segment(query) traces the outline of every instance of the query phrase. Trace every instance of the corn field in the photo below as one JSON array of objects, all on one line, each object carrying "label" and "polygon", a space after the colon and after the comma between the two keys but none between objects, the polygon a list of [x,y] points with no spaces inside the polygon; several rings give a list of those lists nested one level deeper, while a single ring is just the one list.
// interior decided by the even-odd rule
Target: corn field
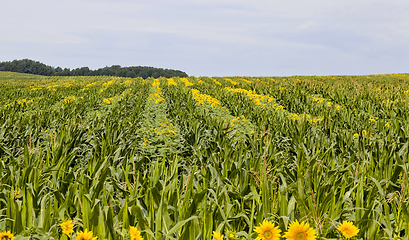
[{"label": "corn field", "polygon": [[352,221],[360,232],[352,239],[409,239],[409,154],[409,74],[350,76],[239,77],[138,78],[100,77],[47,77],[6,72],[0,72],[0,162],[2,170],[0,174],[0,231],[10,231],[16,239],[69,239],[61,230],[60,223],[72,219],[75,232],[89,230],[100,239],[130,239],[129,226],[137,227],[145,240],[177,239],[213,239],[212,232],[220,232],[228,239],[256,239],[258,234],[253,230],[265,220],[271,221],[284,232],[292,221],[303,221],[316,230],[317,239],[343,239],[337,228],[342,221]]}]

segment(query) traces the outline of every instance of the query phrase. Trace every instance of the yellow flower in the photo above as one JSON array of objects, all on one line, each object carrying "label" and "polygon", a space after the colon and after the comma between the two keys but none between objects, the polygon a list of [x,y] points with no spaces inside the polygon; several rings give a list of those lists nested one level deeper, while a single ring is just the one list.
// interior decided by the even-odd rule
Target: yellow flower
[{"label": "yellow flower", "polygon": [[233,240],[236,239],[236,235],[235,232],[230,232],[227,236],[229,240]]},{"label": "yellow flower", "polygon": [[300,223],[297,220],[291,223],[290,224],[288,230],[285,234],[284,237],[289,240],[315,240],[316,238],[316,230],[312,228],[309,227],[309,224],[304,222]]},{"label": "yellow flower", "polygon": [[72,220],[69,220],[62,222],[60,225],[62,229],[63,234],[65,234],[70,237],[71,237],[71,233],[75,232],[73,231],[73,227],[74,225],[72,224]]},{"label": "yellow flower", "polygon": [[219,232],[213,231],[213,232],[212,236],[217,240],[223,240],[224,236],[225,235],[223,235]]},{"label": "yellow flower", "polygon": [[358,138],[359,134],[357,133],[356,132],[353,136],[354,140],[356,138]]},{"label": "yellow flower", "polygon": [[367,134],[367,131],[366,130],[362,130],[362,134],[365,135]]},{"label": "yellow flower", "polygon": [[338,228],[338,229],[342,234],[344,237],[348,239],[353,237],[357,235],[358,234],[359,230],[356,226],[354,226],[352,222],[344,221],[343,222]]},{"label": "yellow flower", "polygon": [[20,190],[15,190],[14,193],[14,197],[15,199],[19,197],[21,192]]},{"label": "yellow flower", "polygon": [[390,125],[391,124],[387,123],[386,122],[385,127],[390,127]]},{"label": "yellow flower", "polygon": [[96,240],[97,238],[98,237],[93,237],[93,232],[91,231],[88,232],[86,228],[85,231],[86,232],[79,231],[81,232],[77,232],[76,239],[77,240]]},{"label": "yellow flower", "polygon": [[136,227],[130,226],[130,234],[131,240],[143,240],[143,239],[140,234],[141,232],[139,230],[138,231]]},{"label": "yellow flower", "polygon": [[102,100],[107,104],[110,104],[111,103],[110,100],[106,99]]},{"label": "yellow flower", "polygon": [[254,231],[258,233],[258,238],[257,236],[256,240],[279,240],[281,236],[280,234],[281,230],[277,227],[275,227],[274,223],[264,220],[263,223],[260,224],[260,226],[255,228]]},{"label": "yellow flower", "polygon": [[8,231],[6,232],[1,232],[0,235],[0,240],[14,240],[14,235],[10,233],[12,232]]}]

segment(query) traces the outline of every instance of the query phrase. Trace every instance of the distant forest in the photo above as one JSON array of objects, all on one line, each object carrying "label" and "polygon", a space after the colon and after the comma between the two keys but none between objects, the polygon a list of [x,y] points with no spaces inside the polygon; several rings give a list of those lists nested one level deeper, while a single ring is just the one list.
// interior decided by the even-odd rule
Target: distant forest
[{"label": "distant forest", "polygon": [[95,70],[92,70],[87,67],[83,67],[70,70],[69,68],[65,68],[57,67],[55,68],[47,65],[40,62],[27,59],[21,60],[14,60],[10,62],[0,62],[0,71],[9,71],[14,72],[35,74],[49,76],[100,76],[102,75],[109,76],[128,77],[133,78],[140,77],[145,78],[152,77],[156,78],[160,77],[164,77],[169,78],[178,76],[179,77],[187,77],[188,75],[184,72],[179,70],[165,69],[152,67],[140,66],[126,67],[122,67],[119,65],[113,65],[110,67],[106,67]]}]

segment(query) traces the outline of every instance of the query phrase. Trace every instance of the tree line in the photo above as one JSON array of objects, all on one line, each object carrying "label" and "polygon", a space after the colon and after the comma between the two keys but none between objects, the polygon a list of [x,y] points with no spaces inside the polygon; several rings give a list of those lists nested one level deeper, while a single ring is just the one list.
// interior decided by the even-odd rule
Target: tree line
[{"label": "tree line", "polygon": [[179,77],[186,77],[188,76],[185,72],[178,70],[157,68],[153,67],[142,66],[122,67],[119,65],[113,65],[109,67],[100,68],[96,70],[92,70],[87,67],[83,67],[70,70],[69,68],[52,67],[40,62],[27,59],[21,60],[16,60],[5,62],[0,62],[0,71],[9,71],[13,72],[26,73],[49,76],[100,76],[102,75],[109,76],[128,77],[133,78],[140,77],[145,78],[152,77],[156,78],[160,77],[164,77],[169,78],[178,76]]}]

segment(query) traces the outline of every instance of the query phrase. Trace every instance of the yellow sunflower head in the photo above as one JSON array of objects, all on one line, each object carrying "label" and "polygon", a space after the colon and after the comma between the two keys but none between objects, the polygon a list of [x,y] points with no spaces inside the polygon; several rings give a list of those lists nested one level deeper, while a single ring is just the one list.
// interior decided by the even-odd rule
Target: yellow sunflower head
[{"label": "yellow sunflower head", "polygon": [[290,223],[288,230],[285,234],[284,237],[289,240],[315,240],[316,238],[316,230],[312,228],[309,227],[309,224],[304,222],[300,223],[296,220],[294,222]]},{"label": "yellow sunflower head", "polygon": [[143,240],[143,239],[140,234],[142,233],[139,230],[138,231],[136,227],[130,226],[130,234],[131,240]]},{"label": "yellow sunflower head", "polygon": [[75,240],[97,240],[97,237],[93,237],[93,232],[91,231],[88,232],[86,228],[84,232],[81,232],[83,231],[77,232],[77,234]]},{"label": "yellow sunflower head", "polygon": [[6,232],[1,232],[0,235],[0,240],[14,240],[14,235],[10,233],[12,232],[8,231]]},{"label": "yellow sunflower head", "polygon": [[354,226],[352,222],[344,221],[343,222],[338,228],[338,229],[342,234],[344,237],[348,239],[353,237],[357,235],[358,234],[359,230],[356,226]]},{"label": "yellow sunflower head", "polygon": [[60,226],[62,229],[63,234],[65,234],[70,237],[71,237],[71,233],[74,233],[73,228],[74,225],[72,224],[72,220],[68,220],[63,222],[60,224]]},{"label": "yellow sunflower head", "polygon": [[223,235],[219,232],[213,231],[212,236],[217,240],[223,240],[224,236],[225,235]]},{"label": "yellow sunflower head", "polygon": [[253,230],[258,233],[258,237],[255,239],[260,240],[279,240],[281,236],[280,234],[281,230],[276,226],[272,222],[264,220],[260,225]]},{"label": "yellow sunflower head", "polygon": [[227,234],[227,238],[230,240],[235,240],[236,238],[236,233],[234,232],[230,232]]}]

